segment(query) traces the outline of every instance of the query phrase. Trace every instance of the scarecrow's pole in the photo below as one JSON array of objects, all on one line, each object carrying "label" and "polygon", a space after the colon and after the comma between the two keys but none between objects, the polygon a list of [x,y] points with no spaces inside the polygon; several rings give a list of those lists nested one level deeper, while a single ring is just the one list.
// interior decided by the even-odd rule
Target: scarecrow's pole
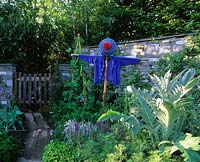
[{"label": "scarecrow's pole", "polygon": [[104,79],[103,94],[102,98],[103,100],[103,112],[105,112],[106,108],[106,101],[107,89],[107,85],[108,71],[108,56],[105,56],[105,66],[104,70],[105,68],[104,75]]}]

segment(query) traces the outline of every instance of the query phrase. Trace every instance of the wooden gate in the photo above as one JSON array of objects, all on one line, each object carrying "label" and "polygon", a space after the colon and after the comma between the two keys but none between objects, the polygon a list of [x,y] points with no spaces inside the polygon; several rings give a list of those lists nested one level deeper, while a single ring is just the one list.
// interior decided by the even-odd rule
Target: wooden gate
[{"label": "wooden gate", "polygon": [[36,104],[40,106],[48,104],[50,90],[51,88],[51,75],[49,74],[25,74],[27,73],[22,74],[21,72],[18,72],[14,73],[14,94],[15,98],[20,102],[18,103],[29,106],[34,105]]}]

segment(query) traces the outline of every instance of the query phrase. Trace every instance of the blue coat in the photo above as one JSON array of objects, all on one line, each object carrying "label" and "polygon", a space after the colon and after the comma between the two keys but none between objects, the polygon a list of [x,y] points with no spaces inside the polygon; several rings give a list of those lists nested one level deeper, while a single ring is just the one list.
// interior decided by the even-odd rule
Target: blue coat
[{"label": "blue coat", "polygon": [[[110,56],[109,60],[108,61],[108,76],[107,80],[110,82],[112,82],[114,86],[119,85],[120,83],[120,70],[121,66],[124,66],[133,64],[137,64],[141,61],[139,59],[135,58],[115,56]],[[86,62],[94,64],[94,83],[99,84],[100,84],[103,79],[104,81],[104,75],[105,67],[104,69],[105,63],[105,57],[103,56],[93,56],[81,54],[80,53],[79,58],[82,60]]]}]

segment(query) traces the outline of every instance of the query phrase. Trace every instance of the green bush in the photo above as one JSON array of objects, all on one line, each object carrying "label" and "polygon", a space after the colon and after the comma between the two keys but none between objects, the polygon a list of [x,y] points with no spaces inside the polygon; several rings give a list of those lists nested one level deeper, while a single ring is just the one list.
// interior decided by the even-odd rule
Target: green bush
[{"label": "green bush", "polygon": [[9,136],[6,134],[1,134],[0,137],[0,162],[12,162],[16,161],[17,156],[19,151],[19,148],[15,141],[13,137]]},{"label": "green bush", "polygon": [[184,160],[180,157],[175,156],[173,159],[169,155],[164,153],[160,155],[160,152],[156,146],[150,142],[150,140],[144,131],[139,136],[135,136],[122,125],[115,124],[109,133],[99,133],[93,138],[88,138],[83,142],[78,144],[75,142],[70,142],[64,143],[66,142],[51,141],[46,147],[43,156],[43,162],[60,162],[73,161],[96,162],[126,162],[124,161],[130,162],[134,161],[135,162],[147,161],[168,162],[180,162]]},{"label": "green bush", "polygon": [[71,146],[64,142],[52,141],[50,141],[50,142],[45,148],[42,160],[42,162],[70,162],[75,161],[75,153],[72,147]]},{"label": "green bush", "polygon": [[142,137],[142,136],[138,137],[134,137],[132,133],[125,128],[124,126],[116,124],[117,125],[113,126],[110,133],[98,133],[94,139],[89,139],[84,142],[79,148],[79,151],[76,160],[78,161],[82,161],[103,162],[108,161],[106,162],[125,161],[131,158],[132,154],[141,152],[142,153],[147,152],[152,148],[149,144],[148,139]]},{"label": "green bush", "polygon": [[149,156],[147,157],[146,161],[151,162],[182,162],[183,160],[183,158],[179,156],[173,156],[173,158],[171,157],[169,153],[165,153],[161,154],[159,150],[153,150],[149,152]]},{"label": "green bush", "polygon": [[135,137],[131,132],[127,130],[124,126],[116,124],[113,128],[112,126],[111,132],[105,134],[101,133],[97,134],[96,138],[86,140],[83,144],[76,146],[74,150],[76,149],[77,151],[76,157],[76,161],[95,162],[126,162],[124,161],[130,162],[134,161],[135,162],[147,161],[168,162],[180,162],[184,160],[180,157],[175,156],[173,159],[168,155],[164,153],[160,155],[160,151],[156,148],[154,144],[151,143],[148,137],[144,132],[139,136]]}]

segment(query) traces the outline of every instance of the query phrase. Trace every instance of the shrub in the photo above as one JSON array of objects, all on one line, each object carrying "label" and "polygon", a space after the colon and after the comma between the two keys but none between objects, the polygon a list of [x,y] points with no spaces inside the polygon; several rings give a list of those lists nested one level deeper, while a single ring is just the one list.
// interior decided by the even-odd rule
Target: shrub
[{"label": "shrub", "polygon": [[123,125],[115,124],[109,133],[98,133],[92,138],[86,138],[82,143],[78,143],[75,141],[66,142],[51,141],[46,147],[43,156],[43,162],[63,162],[69,161],[102,162],[116,162],[114,161],[120,162],[125,161],[129,162],[134,161],[134,162],[147,161],[153,161],[157,160],[159,162],[179,162],[184,160],[180,157],[171,159],[169,155],[165,154],[160,154],[160,152],[150,141],[148,137],[144,131],[138,136],[136,137],[129,131]]},{"label": "shrub", "polygon": [[45,148],[43,155],[42,161],[45,162],[68,162],[75,161],[74,151],[71,145],[66,144],[68,143],[55,141],[50,141],[50,142]]},{"label": "shrub", "polygon": [[165,153],[161,154],[159,150],[153,150],[149,152],[149,156],[147,157],[146,161],[151,162],[182,162],[183,160],[181,157],[177,156],[170,157],[170,154],[169,153]]},{"label": "shrub", "polygon": [[1,134],[0,137],[0,161],[3,162],[12,162],[16,161],[16,158],[18,154],[19,150],[19,148],[15,141],[13,137],[9,136],[6,134]]},{"label": "shrub", "polygon": [[80,150],[77,157],[77,161],[88,161],[99,162],[110,161],[108,162],[117,161],[125,161],[131,158],[132,154],[132,153],[149,151],[149,149],[152,149],[148,143],[146,139],[144,139],[140,136],[141,137],[134,137],[132,133],[125,128],[124,126],[116,124],[117,125],[114,125],[109,133],[98,133],[94,139],[89,139],[85,141],[84,142],[80,147]]}]

